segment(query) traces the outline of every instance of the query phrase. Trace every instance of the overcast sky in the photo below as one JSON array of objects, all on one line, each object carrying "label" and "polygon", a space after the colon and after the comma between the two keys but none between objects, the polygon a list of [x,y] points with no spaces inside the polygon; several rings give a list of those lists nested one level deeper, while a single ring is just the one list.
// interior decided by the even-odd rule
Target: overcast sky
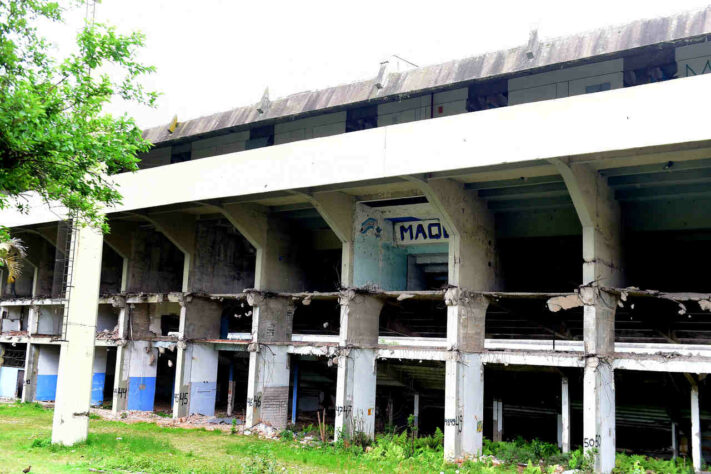
[{"label": "overcast sky", "polygon": [[[157,109],[127,108],[143,128],[166,123],[176,114],[180,121],[258,102],[265,88],[269,86],[271,99],[306,90],[311,90],[376,76],[380,61],[395,53],[420,66],[516,46],[526,42],[531,28],[538,27],[541,40],[644,18],[650,18],[705,7],[709,0],[594,0],[463,1],[335,0],[255,0],[104,0],[96,6],[96,20],[113,24],[121,31],[141,30],[147,37],[142,60],[156,66],[157,72],[145,82],[147,86],[162,93]],[[63,49],[83,22],[84,10],[79,9],[68,15],[67,27],[46,29],[48,34]]]}]

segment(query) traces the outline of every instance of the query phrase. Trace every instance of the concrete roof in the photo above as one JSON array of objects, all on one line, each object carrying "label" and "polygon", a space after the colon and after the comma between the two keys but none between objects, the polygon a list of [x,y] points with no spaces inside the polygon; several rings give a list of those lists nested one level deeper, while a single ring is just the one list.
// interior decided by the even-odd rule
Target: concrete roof
[{"label": "concrete roof", "polygon": [[[370,101],[392,100],[421,91],[444,89],[482,79],[550,67],[554,65],[575,61],[583,61],[602,56],[611,56],[627,50],[672,41],[696,39],[700,36],[711,33],[711,7],[662,18],[640,20],[621,26],[607,27],[575,35],[538,42],[534,38],[528,44],[507,50],[492,52],[477,56],[390,74],[385,78],[375,78],[320,90],[299,93],[271,101],[265,109],[259,103],[178,123],[174,133],[169,133],[167,124],[144,130],[143,136],[156,145],[192,137],[215,135],[244,125],[302,115]],[[375,87],[377,83],[384,84],[382,88]],[[533,53],[529,60],[529,52]]]}]

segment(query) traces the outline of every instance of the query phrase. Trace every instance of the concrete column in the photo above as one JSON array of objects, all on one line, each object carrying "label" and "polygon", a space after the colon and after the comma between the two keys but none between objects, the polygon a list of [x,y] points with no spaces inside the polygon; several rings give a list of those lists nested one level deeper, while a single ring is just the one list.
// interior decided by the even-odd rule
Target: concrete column
[{"label": "concrete column", "polygon": [[90,404],[93,406],[99,406],[103,404],[104,396],[104,390],[106,374],[107,358],[107,347],[97,347],[95,351],[93,370],[91,397]]},{"label": "concrete column", "polygon": [[563,453],[568,453],[570,450],[570,408],[569,387],[569,383],[567,377],[561,377],[561,420],[560,427],[561,435],[560,446]]},{"label": "concrete column", "polygon": [[345,288],[353,286],[354,240],[355,235],[354,230],[355,200],[353,196],[340,192],[335,191],[333,192],[318,192],[306,195],[319,213],[323,218],[342,243],[341,286]]},{"label": "concrete column", "polygon": [[262,422],[267,423],[278,429],[286,428],[288,415],[290,370],[287,346],[291,339],[293,323],[294,305],[290,298],[268,295],[256,291],[248,293],[248,302],[253,308],[252,342],[249,347],[250,352],[246,423],[248,428]]},{"label": "concrete column", "polygon": [[28,336],[32,337],[34,335],[39,333],[39,307],[35,305],[29,306],[28,317]]},{"label": "concrete column", "polygon": [[700,472],[702,469],[703,460],[702,451],[701,430],[699,404],[699,387],[695,380],[689,379],[692,381],[691,386],[691,414],[691,450],[693,466],[696,472]]},{"label": "concrete column", "polygon": [[346,290],[341,293],[340,299],[341,311],[336,399],[335,438],[351,437],[358,432],[362,433],[374,439],[376,384],[376,348],[378,341],[379,318],[383,303],[379,298],[352,290]]},{"label": "concrete column", "polygon": [[554,159],[550,162],[557,168],[563,178],[572,200],[582,226],[583,236],[583,284],[592,284],[601,286],[618,287],[624,284],[622,261],[621,230],[620,206],[614,197],[614,191],[609,187],[605,178],[599,175],[597,171],[587,164],[570,163],[560,159]]},{"label": "concrete column", "polygon": [[103,245],[103,236],[99,230],[87,227],[77,227],[73,233],[73,258],[70,262],[68,270],[71,276],[71,286],[68,290],[67,312],[65,334],[65,340],[61,344],[61,354],[59,363],[58,384],[59,388],[56,399],[53,424],[52,442],[57,444],[72,445],[86,439],[88,432],[88,416],[91,394],[92,374],[97,315],[98,311],[101,264]]},{"label": "concrete column", "polygon": [[484,349],[486,312],[489,302],[483,297],[455,288],[448,290],[445,296],[447,307],[447,344],[450,351],[450,358],[446,361],[445,396],[445,457],[449,460],[477,456],[481,453],[482,445],[484,410],[484,369],[481,360],[481,353]]},{"label": "concrete column", "polygon": [[27,348],[24,371],[25,383],[23,390],[21,401],[25,403],[35,402],[36,393],[38,371],[39,353],[39,349],[37,345],[28,343]]},{"label": "concrete column", "polygon": [[596,472],[609,472],[615,467],[615,407],[613,362],[614,350],[614,321],[617,302],[615,297],[604,292],[600,287],[619,287],[624,285],[622,259],[620,207],[614,197],[614,192],[596,170],[587,164],[581,164],[562,159],[554,159],[550,162],[555,165],[563,178],[581,223],[583,236],[583,265],[582,280],[581,297],[584,303],[584,341],[586,361],[584,372],[584,432],[583,448],[594,453]]},{"label": "concrete column", "polygon": [[228,417],[232,416],[234,408],[234,404],[236,385],[234,371],[234,360],[230,360],[227,401],[227,415]]},{"label": "concrete column", "polygon": [[414,428],[414,429],[416,433],[417,433],[419,429],[419,412],[420,398],[420,394],[415,392],[414,396],[413,405]]},{"label": "concrete column", "polygon": [[584,414],[583,423],[583,449],[594,453],[596,470],[600,472],[611,472],[615,465],[615,392],[613,362],[614,346],[614,321],[617,304],[616,297],[595,287],[582,287],[581,296],[584,303],[584,346],[586,357],[583,382],[584,386],[583,395]]},{"label": "concrete column", "polygon": [[124,340],[117,345],[116,362],[112,400],[112,414],[115,415],[127,409],[128,394],[130,375],[130,366],[131,342]]},{"label": "concrete column", "polygon": [[493,430],[492,437],[492,441],[498,442],[503,440],[503,404],[501,399],[494,399],[492,404],[493,418],[493,425],[492,423]]}]

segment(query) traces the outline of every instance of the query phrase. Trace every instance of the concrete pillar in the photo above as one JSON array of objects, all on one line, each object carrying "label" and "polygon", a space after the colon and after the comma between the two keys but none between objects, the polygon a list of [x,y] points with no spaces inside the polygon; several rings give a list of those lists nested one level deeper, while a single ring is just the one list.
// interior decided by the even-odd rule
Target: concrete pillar
[{"label": "concrete pillar", "polygon": [[419,412],[420,398],[420,394],[415,392],[414,396],[413,405],[413,426],[416,433],[418,432],[419,428]]},{"label": "concrete pillar", "polygon": [[104,390],[106,374],[107,356],[107,347],[99,347],[95,349],[91,395],[90,405],[95,406],[100,406],[103,404],[104,396]]},{"label": "concrete pillar", "polygon": [[445,296],[447,307],[447,344],[451,354],[446,362],[445,393],[445,457],[450,460],[476,456],[481,453],[482,445],[484,410],[484,369],[481,360],[485,340],[484,325],[488,301],[483,297],[455,288],[448,290]]},{"label": "concrete pillar", "polygon": [[463,184],[449,179],[412,178],[413,182],[417,183],[433,207],[439,212],[450,235],[448,267],[448,282],[451,287],[446,296],[448,325],[447,333],[448,349],[452,351],[446,363],[445,410],[445,459],[452,460],[479,455],[482,448],[483,414],[483,367],[480,354],[484,349],[486,310],[489,302],[467,291],[488,291],[497,289],[497,259],[495,244],[494,215],[488,210],[486,202],[480,199],[475,191],[466,190]]},{"label": "concrete pillar", "polygon": [[234,370],[234,361],[232,358],[230,361],[228,387],[227,404],[227,408],[226,412],[228,417],[232,416],[234,408],[235,393],[236,387],[235,377]]},{"label": "concrete pillar", "polygon": [[583,425],[583,449],[594,453],[596,470],[600,472],[611,472],[615,465],[615,390],[613,365],[614,343],[614,321],[617,304],[617,297],[595,287],[583,287],[580,291],[584,305],[584,347],[586,356],[584,372],[583,406],[584,410]]},{"label": "concrete pillar", "polygon": [[596,170],[587,164],[574,163],[563,159],[554,159],[550,161],[557,168],[564,180],[581,223],[583,236],[583,263],[582,282],[586,287],[581,288],[581,297],[584,303],[584,342],[586,361],[584,372],[584,432],[583,448],[594,453],[596,472],[609,472],[615,467],[615,407],[613,362],[614,350],[614,321],[617,302],[615,297],[603,291],[600,287],[620,287],[624,285],[622,259],[620,207],[614,197],[614,192]]},{"label": "concrete pillar", "polygon": [[563,453],[568,453],[570,450],[570,409],[569,386],[568,377],[561,377],[561,401],[560,430],[561,434],[560,438],[560,446]]},{"label": "concrete pillar", "polygon": [[112,414],[116,415],[127,409],[128,393],[130,374],[130,366],[131,342],[122,340],[117,347],[116,358],[116,363],[112,401]]},{"label": "concrete pillar", "polygon": [[676,460],[678,456],[677,430],[676,423],[672,421],[671,426],[671,437],[672,457],[675,461]]},{"label": "concrete pillar", "polygon": [[699,404],[699,387],[695,380],[691,379],[691,414],[691,450],[693,466],[696,472],[700,472],[702,469],[703,460],[702,451],[701,430]]},{"label": "concrete pillar", "polygon": [[39,347],[34,344],[28,343],[27,348],[24,371],[25,383],[23,390],[21,401],[24,403],[28,403],[36,401],[36,394],[38,370],[39,354]]},{"label": "concrete pillar", "polygon": [[246,422],[246,426],[251,427],[263,421],[278,429],[286,428],[288,415],[290,366],[287,346],[291,339],[293,323],[294,305],[290,298],[268,295],[254,291],[248,294],[248,302],[253,308],[252,342],[249,347],[250,354]]},{"label": "concrete pillar", "polygon": [[376,384],[376,348],[378,341],[379,319],[383,301],[374,296],[352,290],[346,290],[341,293],[340,300],[341,309],[336,401],[335,434],[336,440],[343,436],[349,438],[358,432],[374,439]]},{"label": "concrete pillar", "polygon": [[333,192],[318,192],[306,195],[319,213],[342,243],[341,286],[345,288],[353,286],[354,242],[355,235],[354,232],[355,198],[345,193],[335,191]]},{"label": "concrete pillar", "polygon": [[61,352],[58,375],[58,390],[55,406],[52,435],[52,442],[56,444],[71,445],[86,439],[88,432],[88,415],[91,395],[92,373],[101,270],[101,263],[103,247],[103,234],[98,230],[87,227],[77,227],[72,234],[73,257],[70,261],[68,271],[71,277],[67,291],[65,339],[61,344]]},{"label": "concrete pillar", "polygon": [[39,333],[39,306],[33,305],[29,307],[28,316],[28,336],[32,337],[34,335]]},{"label": "concrete pillar", "polygon": [[503,403],[501,399],[494,399],[492,405],[493,419],[492,428],[492,441],[496,442],[503,441]]}]

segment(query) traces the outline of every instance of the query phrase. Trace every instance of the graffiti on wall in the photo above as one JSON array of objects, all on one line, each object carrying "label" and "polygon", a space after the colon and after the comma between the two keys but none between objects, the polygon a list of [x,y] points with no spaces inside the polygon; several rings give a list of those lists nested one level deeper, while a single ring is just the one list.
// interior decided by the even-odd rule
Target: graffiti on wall
[{"label": "graffiti on wall", "polygon": [[400,245],[410,245],[432,243],[445,243],[449,241],[449,235],[444,226],[436,219],[418,221],[400,222],[395,224],[394,233],[395,242]]}]

